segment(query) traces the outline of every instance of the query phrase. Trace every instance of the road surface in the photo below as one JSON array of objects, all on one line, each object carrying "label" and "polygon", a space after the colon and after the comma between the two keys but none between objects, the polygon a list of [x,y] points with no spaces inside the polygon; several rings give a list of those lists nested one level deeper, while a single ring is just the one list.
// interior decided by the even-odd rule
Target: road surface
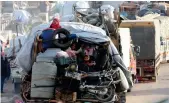
[{"label": "road surface", "polygon": [[[159,72],[158,81],[155,83],[145,83],[135,84],[132,90],[132,92],[127,94],[127,103],[157,103],[157,102],[165,99],[169,99],[169,64],[161,64],[161,66]],[[165,103],[169,103],[169,101],[167,102]]]},{"label": "road surface", "polygon": [[[168,100],[169,98],[169,64],[162,64],[160,70],[159,69],[159,74],[158,81],[155,83],[147,83],[135,84],[133,90],[132,88],[132,92],[127,94],[127,103],[156,103],[156,102],[167,98]],[[16,100],[20,100],[20,98],[19,96],[14,94],[13,91],[13,83],[12,85],[11,81],[7,81],[9,82],[5,85],[5,90],[4,88],[5,93],[2,94],[2,103],[12,103]],[[169,100],[168,102],[165,103],[169,103]]]},{"label": "road surface", "polygon": [[14,83],[13,85],[11,78],[4,86],[4,92],[5,93],[1,94],[1,102],[0,103],[20,103],[16,101],[21,100],[22,100],[20,96],[20,94],[15,94],[14,91]]}]

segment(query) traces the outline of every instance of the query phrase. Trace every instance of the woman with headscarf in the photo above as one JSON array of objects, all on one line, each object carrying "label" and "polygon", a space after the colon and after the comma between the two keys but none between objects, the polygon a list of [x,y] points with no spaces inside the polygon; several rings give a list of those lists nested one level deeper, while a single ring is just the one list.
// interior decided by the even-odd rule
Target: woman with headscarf
[{"label": "woman with headscarf", "polygon": [[53,21],[50,26],[50,28],[54,29],[58,29],[61,28],[59,18],[57,17],[56,16],[53,20]]}]

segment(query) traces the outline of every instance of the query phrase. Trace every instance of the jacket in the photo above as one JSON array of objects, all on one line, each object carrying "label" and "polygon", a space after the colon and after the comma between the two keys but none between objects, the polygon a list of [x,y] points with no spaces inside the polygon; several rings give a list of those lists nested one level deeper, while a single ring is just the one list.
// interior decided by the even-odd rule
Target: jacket
[{"label": "jacket", "polygon": [[10,66],[10,65],[6,57],[3,58],[1,55],[1,76],[8,77],[10,77],[10,71],[11,73]]}]

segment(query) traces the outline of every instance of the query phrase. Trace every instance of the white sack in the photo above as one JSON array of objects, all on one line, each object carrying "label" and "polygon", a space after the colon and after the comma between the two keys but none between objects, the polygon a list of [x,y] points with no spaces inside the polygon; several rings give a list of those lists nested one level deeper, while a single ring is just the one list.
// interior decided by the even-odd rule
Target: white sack
[{"label": "white sack", "polygon": [[76,19],[75,18],[73,14],[69,15],[62,16],[61,21],[62,22],[72,22]]},{"label": "white sack", "polygon": [[[90,9],[89,3],[86,1],[78,1],[77,3],[76,1],[75,8],[76,8],[78,12],[85,12],[89,7]],[[84,9],[79,9],[82,8]]]},{"label": "white sack", "polygon": [[102,5],[101,8],[101,13],[107,15],[109,18],[114,19],[114,7],[110,5]]},{"label": "white sack", "polygon": [[16,10],[13,12],[13,16],[14,20],[16,20],[20,22],[21,23],[28,23],[30,19],[31,15],[30,13],[24,10]]},{"label": "white sack", "polygon": [[61,22],[61,24],[60,22],[61,26],[69,31],[71,32],[69,33],[75,34],[80,37],[83,38],[84,38],[91,41],[98,42],[103,42],[108,41],[108,36],[107,36],[105,31],[102,29],[98,27],[88,24],[73,22]]},{"label": "white sack", "polygon": [[23,68],[23,70],[27,72],[30,71],[33,63],[32,62],[32,57],[31,59],[32,52],[32,48],[34,41],[34,40],[36,36],[36,35],[40,35],[42,33],[40,32],[35,32],[33,37],[32,38],[30,37],[26,40],[25,44],[24,44],[19,52],[16,57],[16,64],[22,68]]}]

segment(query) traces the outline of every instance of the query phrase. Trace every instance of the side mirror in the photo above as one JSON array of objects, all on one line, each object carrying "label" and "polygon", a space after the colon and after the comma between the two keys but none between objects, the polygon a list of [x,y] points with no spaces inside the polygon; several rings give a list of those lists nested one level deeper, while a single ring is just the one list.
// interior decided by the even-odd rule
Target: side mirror
[{"label": "side mirror", "polygon": [[140,46],[135,46],[134,48],[134,52],[135,51],[137,56],[139,56],[140,50]]}]

